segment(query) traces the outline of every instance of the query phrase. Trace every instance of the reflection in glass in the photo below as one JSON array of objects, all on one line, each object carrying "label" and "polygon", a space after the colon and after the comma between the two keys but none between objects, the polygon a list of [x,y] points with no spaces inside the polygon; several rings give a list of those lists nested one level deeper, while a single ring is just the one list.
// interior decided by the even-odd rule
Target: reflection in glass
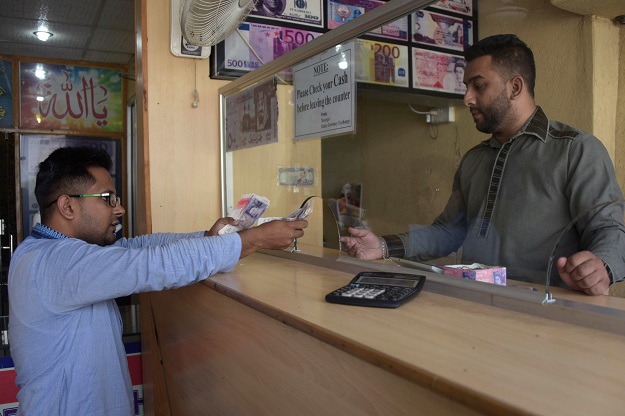
[{"label": "reflection in glass", "polygon": [[[308,167],[317,169],[317,188],[286,187],[272,198],[270,209],[278,204],[291,204],[286,210],[296,208],[303,195],[317,193],[323,196],[325,202],[316,208],[314,216],[309,219],[311,230],[301,242],[338,249],[340,245],[337,235],[348,221],[340,217],[338,202],[344,184],[358,183],[367,189],[360,202],[359,209],[366,208],[366,225],[378,235],[405,233],[409,224],[430,225],[447,203],[457,166],[462,156],[471,148],[489,137],[476,131],[473,121],[461,101],[461,96],[451,97],[404,94],[400,88],[377,90],[366,84],[358,83],[355,133],[321,139],[313,138],[297,143],[293,142],[293,88],[288,77],[277,84],[278,110],[278,143],[248,151],[234,152],[228,156],[233,162],[231,169],[236,195],[266,186],[274,190],[276,166]],[[580,63],[593,64],[598,71],[604,71],[611,66],[589,61],[583,46],[591,35],[591,28],[580,30],[586,23],[584,17],[536,0],[505,2],[497,0],[479,1],[478,17],[480,38],[497,33],[516,33],[531,46],[537,59],[538,73],[535,98],[551,118],[563,121],[594,134],[609,144],[614,143],[615,117],[603,119],[584,105],[594,93]],[[451,56],[442,68],[441,88],[462,93],[465,85],[457,82],[463,75],[464,67],[454,60],[461,49],[451,50],[459,44],[467,42],[466,32],[459,34],[463,13],[450,14],[456,20],[445,24],[454,26],[456,30],[440,33],[434,28],[420,31],[420,42],[431,47],[427,51],[440,57]],[[410,106],[425,113],[441,108],[454,107],[455,119],[452,123],[427,123],[427,115],[416,115]],[[429,7],[420,18],[433,20],[436,14],[445,15],[445,10]],[[458,258],[453,254],[449,257],[431,261],[440,265],[458,263]],[[616,103],[618,91],[605,90],[609,102]],[[425,83],[426,78],[418,79],[413,74],[407,77],[410,84]],[[508,279],[523,279],[523,273],[510,272]],[[263,180],[261,170],[271,171],[272,180]],[[381,71],[379,75],[380,79],[391,80],[390,72]],[[605,26],[607,40],[614,29]],[[362,223],[365,215],[363,210],[356,218]],[[605,62],[611,63],[619,57],[606,57]],[[607,114],[616,114],[616,106],[608,110]],[[413,57],[415,52],[406,47],[406,53]],[[614,72],[605,76],[614,79],[618,74]],[[535,270],[542,276],[546,276],[546,270]],[[265,161],[267,167],[260,168],[260,160]],[[434,92],[436,80],[429,84]],[[373,43],[384,44],[380,39]],[[603,128],[608,123],[611,129]]]}]

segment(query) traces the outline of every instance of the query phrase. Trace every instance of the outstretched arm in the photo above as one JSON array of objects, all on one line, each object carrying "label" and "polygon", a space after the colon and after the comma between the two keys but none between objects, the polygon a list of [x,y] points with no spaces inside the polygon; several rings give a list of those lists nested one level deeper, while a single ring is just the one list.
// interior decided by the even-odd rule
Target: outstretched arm
[{"label": "outstretched arm", "polygon": [[240,258],[242,258],[260,249],[282,249],[286,248],[293,243],[294,239],[304,236],[304,228],[308,227],[308,222],[304,220],[298,221],[292,221],[276,220],[254,227],[239,232],[242,244]]}]

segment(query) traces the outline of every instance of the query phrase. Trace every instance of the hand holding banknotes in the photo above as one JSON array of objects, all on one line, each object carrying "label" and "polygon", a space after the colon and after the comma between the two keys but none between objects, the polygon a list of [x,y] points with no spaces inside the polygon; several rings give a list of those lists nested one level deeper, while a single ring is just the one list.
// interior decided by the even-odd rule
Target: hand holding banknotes
[{"label": "hand holding banknotes", "polygon": [[304,220],[287,221],[285,220],[278,220],[265,223],[258,226],[243,230],[239,232],[242,243],[240,259],[260,249],[284,249],[290,246],[295,239],[302,237],[304,233],[303,229],[308,226],[308,222]]},{"label": "hand holding banknotes", "polygon": [[254,194],[244,194],[237,203],[236,207],[232,213],[232,217],[236,223],[229,223],[218,230],[219,234],[225,234],[233,232],[237,232],[252,227],[257,220],[261,217],[269,205],[269,200],[265,197]]},{"label": "hand holding banknotes", "polygon": [[346,251],[350,256],[366,260],[373,260],[382,258],[382,246],[378,236],[368,229],[356,228],[349,227],[348,230],[350,236],[344,236],[339,238],[342,245],[342,250]]},{"label": "hand holding banknotes", "polygon": [[225,217],[217,220],[213,226],[209,230],[205,232],[204,236],[215,236],[220,234],[219,231],[228,225],[236,227],[240,223],[232,217]]},{"label": "hand holding banknotes", "polygon": [[[282,218],[271,218],[268,222],[259,221],[261,216],[269,205],[269,200],[265,197],[254,194],[244,194],[239,200],[231,217],[220,218],[207,233],[211,235],[220,235],[234,232],[238,232],[241,238],[242,244],[240,257],[242,258],[260,249],[283,249],[288,247],[304,234],[303,229],[308,226],[308,222],[304,220],[312,211],[311,197],[304,201],[301,207],[288,217]],[[259,225],[255,227],[252,226],[258,221]]]}]

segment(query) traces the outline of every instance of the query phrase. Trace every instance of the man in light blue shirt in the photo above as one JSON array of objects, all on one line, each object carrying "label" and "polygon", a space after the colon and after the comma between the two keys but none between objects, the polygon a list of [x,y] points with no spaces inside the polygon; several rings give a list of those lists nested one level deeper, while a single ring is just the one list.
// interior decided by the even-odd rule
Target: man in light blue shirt
[{"label": "man in light blue shirt", "polygon": [[17,375],[19,415],[134,415],[132,389],[122,338],[122,322],[114,299],[134,293],[174,288],[198,282],[216,273],[230,271],[239,259],[259,249],[278,249],[288,247],[294,239],[303,236],[307,221],[276,221],[236,233],[217,236],[218,230],[228,223],[237,224],[232,218],[219,219],[209,231],[186,234],[161,233],[116,241],[115,233],[124,211],[110,175],[111,159],[104,150],[90,148],[61,148],[53,152],[39,167],[35,192],[41,210],[42,220],[16,250],[9,269],[9,329],[12,355]]}]

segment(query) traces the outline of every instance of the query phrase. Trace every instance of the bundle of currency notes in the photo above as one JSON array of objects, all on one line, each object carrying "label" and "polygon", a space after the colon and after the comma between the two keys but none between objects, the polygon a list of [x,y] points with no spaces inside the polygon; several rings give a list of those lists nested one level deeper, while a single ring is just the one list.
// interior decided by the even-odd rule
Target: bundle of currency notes
[{"label": "bundle of currency notes", "polygon": [[306,199],[299,208],[287,217],[272,217],[260,218],[258,222],[260,224],[276,220],[284,220],[288,221],[303,220],[311,214],[312,214],[313,210],[312,198],[315,196],[311,196]]},{"label": "bundle of currency notes", "polygon": [[229,224],[223,227],[219,232],[219,234],[225,234],[240,231],[252,227],[254,224],[262,215],[266,210],[269,205],[270,201],[265,197],[250,193],[242,195],[231,215],[231,217],[238,221],[238,225],[234,226]]}]

